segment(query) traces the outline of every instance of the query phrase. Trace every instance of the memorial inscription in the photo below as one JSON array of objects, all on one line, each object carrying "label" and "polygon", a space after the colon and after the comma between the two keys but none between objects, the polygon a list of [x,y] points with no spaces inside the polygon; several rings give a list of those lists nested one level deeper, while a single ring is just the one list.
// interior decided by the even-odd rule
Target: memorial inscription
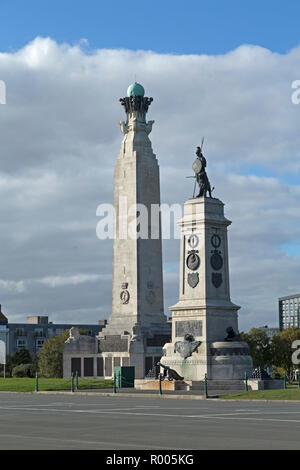
[{"label": "memorial inscription", "polygon": [[198,320],[191,320],[189,321],[177,321],[175,324],[175,331],[176,337],[183,337],[187,334],[189,333],[193,335],[194,336],[202,336],[202,321]]}]

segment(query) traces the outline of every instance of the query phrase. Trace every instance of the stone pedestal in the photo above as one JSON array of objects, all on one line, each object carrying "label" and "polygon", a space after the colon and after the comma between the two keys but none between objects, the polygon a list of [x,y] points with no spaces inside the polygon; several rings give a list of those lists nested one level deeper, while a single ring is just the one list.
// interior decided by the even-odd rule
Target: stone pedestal
[{"label": "stone pedestal", "polygon": [[248,345],[239,339],[237,312],[240,307],[231,302],[230,295],[228,256],[227,227],[232,223],[224,217],[224,205],[219,199],[202,197],[189,200],[184,204],[184,217],[179,223],[182,231],[180,253],[180,275],[179,298],[178,303],[170,308],[172,312],[172,342],[165,344],[161,363],[172,368],[187,381],[202,381],[206,373],[209,380],[222,380],[226,379],[237,380],[244,378],[246,372],[248,376],[252,374],[252,360],[249,354]]}]

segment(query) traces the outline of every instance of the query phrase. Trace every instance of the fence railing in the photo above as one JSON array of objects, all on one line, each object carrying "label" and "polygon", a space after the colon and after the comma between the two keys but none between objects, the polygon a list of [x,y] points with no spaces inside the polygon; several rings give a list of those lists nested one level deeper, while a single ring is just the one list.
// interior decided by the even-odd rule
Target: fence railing
[{"label": "fence railing", "polygon": [[[64,390],[69,389],[71,393],[80,390],[79,377],[78,372],[72,374],[70,379],[64,379],[63,387],[57,387],[57,382],[53,381],[53,390]],[[112,386],[114,395],[118,393],[118,389],[123,388],[127,386],[132,388],[132,381],[128,381],[123,376],[121,379],[121,374],[113,374],[113,382]],[[209,381],[206,373],[203,382],[203,395],[205,398],[209,398]],[[162,374],[158,374],[158,394],[161,395],[163,394],[163,388],[162,383],[165,378]],[[244,383],[244,391],[249,392],[249,378],[246,372],[243,379]],[[40,383],[40,379],[38,375],[36,375],[35,380],[35,392],[41,391]],[[285,374],[282,383],[282,388],[287,390],[287,378]],[[300,373],[299,375],[297,386],[300,390]],[[51,382],[47,381],[47,390],[51,386]],[[85,381],[87,379],[82,379]]]}]

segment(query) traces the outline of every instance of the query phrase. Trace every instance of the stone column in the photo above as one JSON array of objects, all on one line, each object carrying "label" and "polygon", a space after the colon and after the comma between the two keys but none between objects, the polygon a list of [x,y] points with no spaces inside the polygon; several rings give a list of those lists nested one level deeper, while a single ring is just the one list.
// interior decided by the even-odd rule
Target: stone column
[{"label": "stone column", "polygon": [[128,96],[120,100],[126,112],[126,122],[120,122],[121,131],[124,135],[120,152],[115,163],[114,178],[115,235],[113,251],[112,313],[110,317],[108,326],[103,330],[103,334],[121,334],[125,331],[131,333],[137,325],[145,332],[157,333],[166,327],[166,318],[164,314],[163,295],[162,252],[160,218],[156,224],[154,237],[151,231],[151,206],[160,204],[159,166],[151,145],[149,137],[154,121],[146,121],[146,115],[153,98],[144,97],[144,90],[142,86],[136,83],[130,86],[128,90]]},{"label": "stone column", "polygon": [[[179,302],[171,307],[172,313],[172,343],[166,344],[164,348],[166,354],[160,362],[173,368],[187,380],[203,380],[205,373],[211,379],[234,379],[243,378],[245,372],[252,373],[252,363],[247,345],[238,340],[238,327],[237,312],[240,307],[232,303],[230,297],[227,228],[231,223],[224,215],[224,205],[219,199],[202,197],[189,200],[184,204],[184,218],[178,223],[181,229]],[[224,341],[228,334],[230,328],[232,341]]]}]

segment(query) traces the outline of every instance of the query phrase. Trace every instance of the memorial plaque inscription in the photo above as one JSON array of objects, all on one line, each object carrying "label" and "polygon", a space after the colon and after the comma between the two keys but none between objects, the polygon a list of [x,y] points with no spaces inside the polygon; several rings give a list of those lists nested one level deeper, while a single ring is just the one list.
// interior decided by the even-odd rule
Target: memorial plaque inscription
[{"label": "memorial plaque inscription", "polygon": [[194,336],[202,336],[202,321],[191,320],[189,321],[177,321],[175,324],[175,331],[176,337],[184,337],[186,334],[190,334]]}]

